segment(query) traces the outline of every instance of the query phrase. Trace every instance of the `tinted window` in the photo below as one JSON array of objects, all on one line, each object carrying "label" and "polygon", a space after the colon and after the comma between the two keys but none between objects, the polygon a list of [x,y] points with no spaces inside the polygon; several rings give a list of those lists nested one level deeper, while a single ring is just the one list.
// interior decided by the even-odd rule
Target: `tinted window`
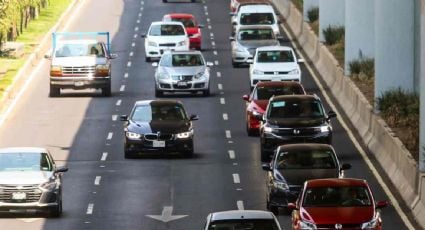
[{"label": "tinted window", "polygon": [[246,219],[244,220],[228,220],[216,221],[212,222],[208,228],[208,230],[278,230],[278,227],[273,219],[266,220],[262,219]]},{"label": "tinted window", "polygon": [[185,27],[188,28],[186,27],[192,28],[190,27],[195,27],[196,24],[192,18],[172,18],[172,21],[177,21],[182,22]]},{"label": "tinted window", "polygon": [[301,87],[294,85],[293,86],[289,86],[281,87],[283,86],[277,87],[269,87],[271,86],[263,87],[256,87],[256,88],[253,95],[254,100],[267,100],[269,99],[273,96],[284,95],[303,94],[305,94],[304,93]]},{"label": "tinted window", "polygon": [[279,153],[276,159],[276,167],[279,169],[336,169],[336,160],[333,151],[329,150],[306,150],[296,151],[287,151]]},{"label": "tinted window", "polygon": [[95,44],[60,44],[56,47],[55,56],[56,57],[65,57],[84,56],[93,56],[104,57],[105,55],[102,45],[98,43],[93,43]]},{"label": "tinted window", "polygon": [[240,19],[240,24],[243,25],[269,25],[274,24],[274,18],[272,13],[242,13]]},{"label": "tinted window", "polygon": [[292,51],[288,50],[284,50],[286,51],[259,51],[257,55],[257,62],[262,63],[285,62],[295,62],[295,59],[293,54]]},{"label": "tinted window", "polygon": [[50,159],[46,153],[0,153],[0,171],[53,171],[53,165]]},{"label": "tinted window", "polygon": [[272,30],[270,29],[243,29],[239,31],[239,40],[245,41],[250,40],[269,40],[274,39],[274,34]]},{"label": "tinted window", "polygon": [[185,35],[184,28],[180,25],[174,25],[168,24],[170,25],[164,24],[166,25],[153,25],[150,30],[149,35],[154,36],[170,36]]},{"label": "tinted window", "polygon": [[304,101],[272,101],[269,109],[268,116],[272,118],[316,118],[324,117],[323,109],[320,101],[314,100]]},{"label": "tinted window", "polygon": [[307,188],[304,195],[303,206],[308,207],[339,207],[362,206],[368,206],[372,205],[369,193],[367,187],[355,186],[347,186],[345,187],[317,187]]},{"label": "tinted window", "polygon": [[177,104],[173,105],[171,104],[167,105],[161,104],[152,104],[150,105],[145,105],[137,106],[133,111],[131,116],[131,120],[136,122],[140,122],[163,121],[172,121],[187,120],[186,114],[184,110],[181,106]]},{"label": "tinted window", "polygon": [[204,65],[204,63],[201,55],[197,54],[176,54],[172,55],[172,66],[199,66]]}]

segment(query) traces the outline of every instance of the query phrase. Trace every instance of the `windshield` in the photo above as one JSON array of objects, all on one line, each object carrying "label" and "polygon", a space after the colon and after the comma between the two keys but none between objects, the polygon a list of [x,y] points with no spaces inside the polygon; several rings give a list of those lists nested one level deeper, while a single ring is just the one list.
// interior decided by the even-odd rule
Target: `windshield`
[{"label": "windshield", "polygon": [[178,36],[185,35],[185,33],[184,28],[180,25],[170,24],[166,24],[164,25],[153,25],[150,30],[149,35],[154,36]]},{"label": "windshield", "polygon": [[279,153],[276,159],[276,165],[277,169],[336,169],[336,161],[335,156],[333,152],[329,150],[303,150],[299,151],[294,150],[290,151],[287,151]]},{"label": "windshield", "polygon": [[46,153],[35,153],[0,153],[0,171],[53,171],[53,165],[50,159]]},{"label": "windshield", "polygon": [[304,92],[301,86],[296,85],[292,85],[290,86],[281,86],[269,87],[271,86],[265,87],[256,87],[256,88],[253,95],[253,99],[256,100],[268,100],[273,96],[283,95],[304,94]]},{"label": "windshield", "polygon": [[187,120],[186,114],[184,110],[180,105],[176,104],[171,104],[167,105],[161,104],[153,104],[149,105],[145,105],[137,106],[134,110],[131,116],[131,120],[137,122],[141,122],[162,121],[174,121]]},{"label": "windshield", "polygon": [[293,101],[287,100],[289,101],[274,101],[271,103],[268,115],[271,118],[307,118],[305,117],[312,118],[320,118],[324,117],[323,109],[320,101],[315,100],[307,101]]},{"label": "windshield", "polygon": [[242,13],[240,19],[240,24],[243,25],[270,25],[274,24],[274,18],[272,13]]},{"label": "windshield", "polygon": [[243,220],[221,220],[212,222],[208,228],[208,230],[277,230],[279,229],[277,225],[273,219],[245,219]]},{"label": "windshield", "polygon": [[200,66],[204,65],[203,58],[198,54],[175,54],[173,55],[172,56],[172,66],[184,67],[187,66]]},{"label": "windshield", "polygon": [[303,207],[345,207],[364,206],[368,206],[372,205],[370,196],[367,188],[360,186],[347,186],[345,187],[316,187],[308,188],[305,192],[303,203]]},{"label": "windshield", "polygon": [[239,40],[243,41],[254,40],[270,40],[274,39],[274,34],[272,30],[270,29],[244,29],[239,31]]},{"label": "windshield", "polygon": [[91,44],[59,44],[56,49],[55,53],[55,57],[66,57],[85,56],[91,56],[104,57],[105,53],[103,49],[101,44],[97,43]]},{"label": "windshield", "polygon": [[176,21],[181,22],[183,23],[184,27],[188,28],[197,27],[194,25],[196,25],[193,19],[191,18],[172,18],[172,21]]},{"label": "windshield", "polygon": [[289,50],[283,50],[281,51],[258,51],[257,58],[257,62],[262,63],[266,63],[285,62],[295,62],[295,59],[293,53]]}]

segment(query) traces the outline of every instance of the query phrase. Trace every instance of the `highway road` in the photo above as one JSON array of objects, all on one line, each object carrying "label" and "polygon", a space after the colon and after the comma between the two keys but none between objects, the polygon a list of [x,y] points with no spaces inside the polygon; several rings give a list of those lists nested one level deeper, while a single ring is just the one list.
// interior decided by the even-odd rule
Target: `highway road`
[{"label": "highway road", "polygon": [[[261,170],[259,137],[248,137],[245,131],[243,94],[249,93],[248,68],[232,68],[229,37],[230,33],[229,0],[210,0],[194,3],[163,3],[157,0],[85,0],[82,7],[69,24],[66,31],[110,31],[112,36],[112,50],[120,56],[113,61],[113,94],[110,98],[101,97],[99,92],[93,96],[92,91],[68,91],[59,98],[48,98],[48,78],[49,64],[44,60],[30,84],[0,129],[0,146],[41,146],[49,149],[59,165],[67,165],[69,170],[64,177],[64,212],[61,218],[46,218],[29,215],[9,216],[0,219],[0,229],[133,229],[156,230],[202,229],[208,212],[235,209],[266,209],[265,172]],[[195,122],[195,154],[193,158],[171,157],[124,159],[123,148],[123,126],[118,115],[127,114],[135,101],[154,98],[154,67],[144,61],[143,39],[138,35],[146,31],[152,21],[160,20],[165,13],[188,12],[194,14],[204,26],[203,31],[203,53],[207,60],[216,63],[212,69],[211,96],[174,95],[167,98],[182,100],[188,112],[199,115],[200,120]],[[370,183],[377,200],[388,199],[341,124],[334,119],[334,146],[342,162],[351,163],[354,168],[346,172],[347,177],[364,178]],[[385,229],[406,229],[405,224],[392,206],[382,212]],[[326,111],[330,108],[308,70],[303,66],[302,82],[308,92],[317,94],[324,100]],[[278,218],[284,230],[290,228],[290,217],[281,214]],[[179,218],[168,222],[159,221],[146,215],[163,215]]]}]

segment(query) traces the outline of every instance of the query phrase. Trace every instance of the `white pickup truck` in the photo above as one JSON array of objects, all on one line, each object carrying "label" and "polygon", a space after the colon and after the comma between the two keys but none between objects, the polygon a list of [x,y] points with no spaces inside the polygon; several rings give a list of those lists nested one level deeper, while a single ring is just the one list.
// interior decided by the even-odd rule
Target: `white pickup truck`
[{"label": "white pickup truck", "polygon": [[[60,95],[62,89],[85,89],[90,88],[101,89],[102,96],[111,96],[111,60],[118,56],[110,53],[109,32],[75,32],[53,33],[53,43],[52,53],[44,56],[51,60],[50,71],[50,97],[55,97]],[[84,39],[89,36],[93,37],[106,36],[106,41],[102,41],[94,39]]]}]

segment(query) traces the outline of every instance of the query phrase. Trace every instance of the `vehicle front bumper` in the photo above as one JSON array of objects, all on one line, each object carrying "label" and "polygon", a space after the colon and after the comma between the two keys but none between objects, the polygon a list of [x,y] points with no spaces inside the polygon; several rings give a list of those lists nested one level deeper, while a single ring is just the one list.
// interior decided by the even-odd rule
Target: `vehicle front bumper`
[{"label": "vehicle front bumper", "polygon": [[125,150],[133,154],[154,153],[175,153],[173,152],[182,153],[187,152],[193,149],[193,138],[179,139],[165,140],[165,147],[153,147],[153,141],[147,140],[134,140],[125,138]]},{"label": "vehicle front bumper", "polygon": [[300,74],[252,74],[251,72],[250,77],[251,86],[255,86],[258,82],[263,81],[295,81],[299,82],[301,81],[301,77]]},{"label": "vehicle front bumper", "polygon": [[261,136],[261,143],[263,147],[263,151],[268,152],[272,154],[278,146],[286,144],[299,143],[322,143],[331,144],[332,140],[332,133],[330,132],[325,132],[323,133],[318,133],[314,135],[310,136],[279,136],[272,133],[263,133]]},{"label": "vehicle front bumper", "polygon": [[162,54],[166,51],[170,50],[171,51],[184,51],[189,50],[189,43],[188,45],[180,46],[145,46],[145,56],[149,58],[161,58]]},{"label": "vehicle front bumper", "polygon": [[63,77],[50,77],[50,85],[59,88],[81,89],[88,88],[101,88],[110,86],[111,82],[111,77],[109,76],[105,77],[83,76],[65,76]]},{"label": "vehicle front bumper", "polygon": [[[19,202],[17,201],[7,200],[9,201],[3,200],[5,199],[0,200],[0,212],[46,212],[52,207],[58,206],[60,201],[59,196],[59,192],[60,191],[57,190],[53,191],[48,191],[42,192],[40,197],[37,201],[29,202],[25,202],[25,200]],[[5,195],[0,193],[0,197],[7,196]]]},{"label": "vehicle front bumper", "polygon": [[156,86],[158,90],[165,91],[173,92],[182,91],[182,92],[193,91],[207,90],[209,87],[209,77],[208,79],[204,79],[188,81],[180,81],[168,79],[157,79],[156,82]]},{"label": "vehicle front bumper", "polygon": [[249,59],[251,63],[253,59],[253,55],[248,52],[249,51],[243,52],[233,50],[232,53],[232,62],[238,64],[249,64],[248,61]]}]

